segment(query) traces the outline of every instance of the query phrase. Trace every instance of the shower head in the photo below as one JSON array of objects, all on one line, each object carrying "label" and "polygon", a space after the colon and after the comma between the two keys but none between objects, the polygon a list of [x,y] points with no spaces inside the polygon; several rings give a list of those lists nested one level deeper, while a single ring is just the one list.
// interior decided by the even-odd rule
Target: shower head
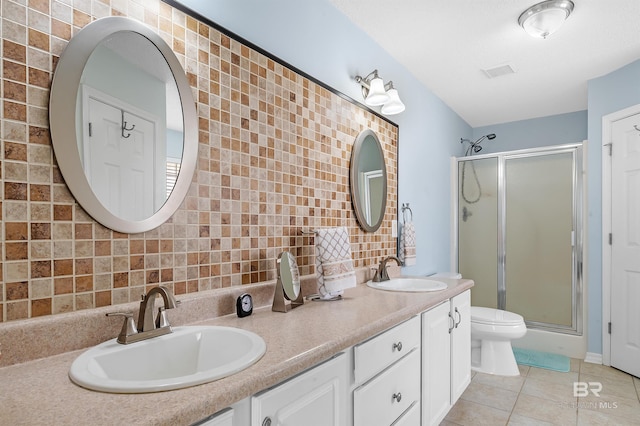
[{"label": "shower head", "polygon": [[484,139],[487,139],[492,140],[496,138],[496,135],[494,134],[489,134],[482,136],[472,143],[472,146],[476,146],[481,143]]},{"label": "shower head", "polygon": [[487,139],[492,140],[496,138],[496,134],[491,133],[493,134],[489,134],[482,136],[476,140],[474,141],[469,140],[471,139],[462,138],[460,139],[460,143],[468,142],[473,146],[475,146],[480,143],[485,139]]},{"label": "shower head", "polygon": [[460,142],[462,143],[467,142],[470,144],[467,150],[465,155],[469,155],[471,152],[476,153],[480,152],[483,148],[479,144],[486,139],[492,140],[496,138],[496,135],[492,133],[493,134],[488,134],[481,137],[474,141],[472,141],[468,139],[461,138]]}]

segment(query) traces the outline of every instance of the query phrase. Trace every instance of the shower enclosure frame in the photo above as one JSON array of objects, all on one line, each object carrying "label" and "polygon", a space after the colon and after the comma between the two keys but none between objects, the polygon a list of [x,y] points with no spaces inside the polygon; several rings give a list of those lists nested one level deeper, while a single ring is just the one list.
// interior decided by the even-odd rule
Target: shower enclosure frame
[{"label": "shower enclosure frame", "polygon": [[496,158],[497,164],[497,210],[498,214],[497,235],[498,242],[497,265],[497,305],[499,309],[505,309],[507,293],[506,280],[506,183],[505,176],[506,160],[513,159],[568,153],[572,153],[572,188],[573,192],[572,209],[573,230],[572,235],[572,277],[571,326],[526,320],[527,327],[540,330],[579,336],[583,336],[583,284],[583,270],[584,198],[584,143],[569,144],[485,154],[460,157],[453,157],[451,162],[452,170],[452,243],[451,248],[452,270],[458,271],[459,257],[459,167],[462,162],[469,161]]}]

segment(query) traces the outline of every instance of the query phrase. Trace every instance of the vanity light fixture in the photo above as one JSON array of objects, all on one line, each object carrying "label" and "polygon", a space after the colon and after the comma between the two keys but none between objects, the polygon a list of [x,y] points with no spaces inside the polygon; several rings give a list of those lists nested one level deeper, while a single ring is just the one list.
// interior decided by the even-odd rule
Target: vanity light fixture
[{"label": "vanity light fixture", "polygon": [[356,76],[355,79],[361,86],[362,94],[365,104],[369,106],[382,106],[381,110],[382,114],[389,115],[397,114],[405,110],[405,106],[400,99],[397,91],[394,87],[392,82],[385,84],[381,77],[380,78],[376,69],[364,77]]},{"label": "vanity light fixture", "polygon": [[547,0],[532,6],[523,12],[520,16],[518,20],[519,25],[530,35],[534,37],[546,39],[551,34],[558,30],[574,9],[574,3],[570,0]]},{"label": "vanity light fixture", "polygon": [[388,84],[388,89],[386,93],[389,95],[389,101],[384,104],[381,109],[382,114],[387,115],[392,115],[400,113],[405,110],[405,106],[400,99],[397,90],[393,87],[393,83],[390,81]]}]

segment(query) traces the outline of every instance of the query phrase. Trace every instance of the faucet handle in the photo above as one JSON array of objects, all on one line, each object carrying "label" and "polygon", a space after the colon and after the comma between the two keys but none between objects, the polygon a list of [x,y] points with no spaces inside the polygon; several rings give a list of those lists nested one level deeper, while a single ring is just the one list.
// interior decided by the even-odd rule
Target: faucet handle
[{"label": "faucet handle", "polygon": [[127,313],[115,312],[113,313],[107,313],[106,316],[121,316],[125,317],[123,325],[119,335],[118,334],[117,342],[123,344],[127,344],[130,336],[134,335],[138,333],[133,317],[133,313]]},{"label": "faucet handle", "polygon": [[158,328],[169,327],[170,325],[165,307],[159,307],[158,310],[158,315],[156,319],[156,328]]}]

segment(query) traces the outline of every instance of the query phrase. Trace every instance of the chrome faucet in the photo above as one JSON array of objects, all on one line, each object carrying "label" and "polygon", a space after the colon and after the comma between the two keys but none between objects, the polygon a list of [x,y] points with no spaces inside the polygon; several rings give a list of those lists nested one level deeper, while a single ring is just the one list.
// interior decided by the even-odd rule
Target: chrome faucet
[{"label": "chrome faucet", "polygon": [[[168,309],[176,308],[179,303],[168,289],[162,286],[158,286],[152,288],[146,295],[142,295],[138,319],[138,328],[133,319],[133,314],[116,312],[105,314],[108,316],[125,316],[125,321],[117,340],[120,344],[128,344],[171,333],[172,331],[165,310]],[[163,297],[164,305],[158,309],[158,314],[154,321],[154,315],[156,298],[158,294]]]},{"label": "chrome faucet", "polygon": [[403,266],[402,261],[395,256],[389,256],[380,261],[378,268],[372,280],[374,282],[379,282],[386,281],[390,280],[387,270],[387,263],[389,260],[393,260],[397,262],[398,266]]}]

